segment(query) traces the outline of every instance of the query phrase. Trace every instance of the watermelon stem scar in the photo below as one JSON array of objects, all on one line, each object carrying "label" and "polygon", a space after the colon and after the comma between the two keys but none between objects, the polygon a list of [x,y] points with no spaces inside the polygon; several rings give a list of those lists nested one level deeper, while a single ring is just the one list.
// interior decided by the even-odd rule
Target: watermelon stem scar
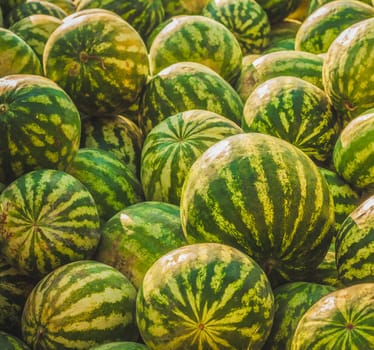
[{"label": "watermelon stem scar", "polygon": [[350,101],[346,101],[344,102],[344,106],[348,111],[352,111],[351,112],[356,110],[357,108],[357,106],[354,106]]},{"label": "watermelon stem scar", "polygon": [[84,51],[82,51],[79,56],[81,61],[84,63],[88,63],[87,62],[92,59],[97,61],[100,62],[102,69],[105,70],[106,68],[104,64],[103,58],[99,56],[95,55],[90,55]]},{"label": "watermelon stem scar", "polygon": [[2,114],[6,112],[7,112],[8,108],[6,104],[0,104],[0,114]]}]

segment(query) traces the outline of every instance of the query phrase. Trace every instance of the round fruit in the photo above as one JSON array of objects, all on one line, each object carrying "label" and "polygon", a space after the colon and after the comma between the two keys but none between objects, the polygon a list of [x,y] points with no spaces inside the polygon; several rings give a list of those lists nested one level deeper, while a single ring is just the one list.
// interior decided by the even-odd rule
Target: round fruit
[{"label": "round fruit", "polygon": [[0,139],[0,182],[7,184],[29,171],[42,168],[64,170],[74,157],[79,147],[81,128],[81,124],[79,112],[67,93],[51,80],[41,76],[16,74],[0,78],[0,129],[2,137]]},{"label": "round fruit", "polygon": [[274,286],[285,281],[293,281],[302,279],[315,269],[323,259],[329,247],[332,237],[331,226],[333,222],[333,200],[327,184],[316,166],[308,156],[290,143],[272,136],[258,133],[246,133],[228,137],[209,148],[196,160],[186,178],[181,197],[181,210],[182,226],[189,242],[217,242],[231,245],[243,251],[256,260],[268,275]]},{"label": "round fruit", "polygon": [[77,349],[89,349],[94,346],[117,341],[135,341],[139,335],[136,324],[135,315],[136,290],[126,277],[117,270],[105,264],[90,260],[82,260],[66,264],[56,269],[40,280],[28,297],[22,314],[22,337],[26,343],[34,349],[42,350]]},{"label": "round fruit", "polygon": [[171,349],[175,350],[186,349],[186,343],[189,350],[210,349],[230,350],[247,348],[249,343],[252,350],[260,350],[270,331],[274,315],[274,301],[271,286],[265,274],[255,261],[233,247],[214,243],[188,245],[169,252],[156,261],[149,269],[138,292],[136,305],[138,325],[142,339],[150,349],[158,350]]}]

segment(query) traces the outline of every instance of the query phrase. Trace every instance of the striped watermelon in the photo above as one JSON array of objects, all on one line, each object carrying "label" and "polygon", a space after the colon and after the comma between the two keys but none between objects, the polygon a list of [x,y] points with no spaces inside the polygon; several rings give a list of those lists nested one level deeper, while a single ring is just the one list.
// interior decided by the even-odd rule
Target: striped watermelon
[{"label": "striped watermelon", "polygon": [[111,152],[131,170],[135,175],[140,176],[140,160],[143,141],[143,137],[141,129],[130,119],[121,115],[104,115],[106,116],[94,117],[82,117],[82,123],[81,140],[80,144],[81,148],[99,148]]},{"label": "striped watermelon", "polygon": [[135,342],[110,342],[112,343],[108,343],[96,346],[92,348],[89,349],[91,350],[148,350],[147,346],[143,344]]},{"label": "striped watermelon", "polygon": [[324,91],[312,84],[300,78],[289,76],[279,76],[266,81],[255,88],[246,101],[243,112],[242,127],[245,132],[257,132],[271,135],[286,140],[299,148],[315,161],[321,164],[330,162],[335,142],[339,132],[339,126],[328,99]]},{"label": "striped watermelon", "polygon": [[[34,286],[34,283],[27,277],[23,275],[17,270],[4,260],[2,256],[0,256],[0,330],[4,331],[13,335],[20,336],[21,334],[21,319],[22,311],[28,295]],[[5,349],[0,344],[0,349]]]},{"label": "striped watermelon", "polygon": [[172,250],[187,244],[182,230],[180,218],[180,211],[178,206],[162,202],[150,201],[147,201],[131,205],[120,211],[104,224],[102,228],[102,236],[95,255],[95,259],[111,266],[122,272],[133,284],[138,289],[142,282],[144,276],[148,269],[158,258]]},{"label": "striped watermelon", "polygon": [[178,62],[164,69],[150,79],[144,90],[141,103],[141,122],[145,134],[149,133],[156,125],[168,117],[178,113],[189,110],[198,109],[214,112],[227,118],[239,124],[243,113],[243,103],[239,96],[231,85],[215,72],[207,66],[193,62]]},{"label": "striped watermelon", "polygon": [[43,59],[43,55],[45,44],[52,33],[63,21],[51,15],[39,14],[28,16],[14,23],[9,29],[19,36],[34,50],[38,57],[41,63]]},{"label": "striped watermelon", "polygon": [[374,342],[374,333],[372,327],[372,322],[374,318],[374,283],[361,283],[352,286],[336,290],[323,297],[307,310],[299,322],[292,340],[291,350],[324,350],[328,349],[353,350],[372,349]]},{"label": "striped watermelon", "polygon": [[149,56],[151,72],[154,75],[158,73],[163,69],[175,63],[185,61],[190,61],[204,64],[215,71],[229,82],[233,82],[236,78],[240,71],[242,57],[242,53],[240,45],[233,33],[226,27],[222,24],[210,18],[198,15],[182,15],[172,18],[168,24],[162,28],[155,37],[149,50]]},{"label": "striped watermelon", "polygon": [[[320,7],[334,0],[309,0],[307,11],[307,16],[309,16],[310,15]],[[373,1],[371,0],[358,0],[358,1],[371,5],[373,5]]]},{"label": "striped watermelon", "polygon": [[322,174],[327,182],[330,190],[332,194],[334,202],[335,221],[333,229],[335,234],[337,233],[341,225],[346,218],[357,206],[359,202],[359,194],[344,180],[334,171],[329,169],[320,167],[319,169]]},{"label": "striped watermelon", "polygon": [[256,260],[268,275],[274,287],[283,282],[303,279],[320,264],[326,253],[332,238],[331,227],[333,223],[333,200],[327,184],[314,163],[300,150],[288,142],[272,136],[258,133],[247,133],[228,137],[212,146],[202,154],[193,165],[185,181],[181,197],[181,212],[182,226],[188,241],[209,242],[218,242],[231,245],[243,251]]},{"label": "striped watermelon", "polygon": [[366,189],[370,191],[374,189],[374,108],[350,121],[341,132],[334,147],[333,154],[333,164],[338,174],[346,181],[355,188],[362,190]]},{"label": "striped watermelon", "polygon": [[0,215],[1,219],[0,242],[0,251],[6,261],[23,273],[37,280],[59,266],[74,261],[91,257],[99,243],[100,235],[99,228],[100,224],[98,212],[93,198],[86,188],[74,177],[64,172],[50,169],[43,169],[33,171],[23,175],[7,186],[0,196]]},{"label": "striped watermelon", "polygon": [[[28,44],[18,35],[8,29],[0,28],[0,78],[6,76],[13,74],[31,74],[42,75],[42,65],[36,54]],[[1,114],[4,107],[0,107],[0,112]]]},{"label": "striped watermelon", "polygon": [[269,43],[270,27],[270,23],[267,15],[263,8],[254,0],[229,0],[225,1],[215,0],[211,0],[202,11],[202,15],[218,21],[231,30],[237,39],[242,49],[243,54],[256,53],[260,53],[266,48]]},{"label": "striped watermelon", "polygon": [[109,10],[119,15],[138,31],[145,41],[154,28],[162,22],[164,18],[164,8],[161,0],[155,0],[151,1],[145,0],[124,0],[120,1],[114,0],[79,0],[77,3],[77,11],[88,9],[100,8]]},{"label": "striped watermelon", "polygon": [[149,66],[146,46],[140,36],[135,29],[119,16],[109,11],[94,9],[77,12],[78,15],[70,15],[52,34],[46,44],[43,56],[43,65],[45,75],[60,85],[71,97],[81,111],[90,115],[106,113],[120,113],[132,104],[137,98],[146,82]]},{"label": "striped watermelon", "polygon": [[24,173],[40,168],[58,169],[62,170],[71,162],[79,148],[81,125],[79,112],[67,93],[51,80],[41,76],[17,74],[4,77],[0,79],[0,132],[1,136],[0,141],[0,182],[7,184]]},{"label": "striped watermelon", "polygon": [[363,20],[368,19],[374,16],[374,9],[372,6],[356,0],[343,0],[345,1],[336,0],[328,3],[320,7],[303,22],[296,35],[295,42],[295,49],[309,52],[317,54],[326,52],[331,44],[342,31],[352,25]]},{"label": "striped watermelon", "polygon": [[141,181],[146,200],[156,200],[179,205],[183,184],[188,173],[192,165],[203,152],[215,143],[229,136],[235,135],[243,132],[239,126],[230,120],[215,113],[203,110],[190,110],[173,115],[167,118],[152,129],[145,139],[142,151],[141,160]]},{"label": "striped watermelon", "polygon": [[291,347],[292,336],[297,326],[298,322],[306,311],[316,302],[322,297],[335,290],[335,287],[315,283],[305,282],[290,282],[273,289],[274,296],[275,312],[274,320],[271,332],[265,343],[261,350],[289,350]]},{"label": "striped watermelon", "polygon": [[344,284],[348,285],[366,282],[374,282],[374,193],[359,205],[346,219],[341,226],[336,238],[336,263],[339,277]]},{"label": "striped watermelon", "polygon": [[67,13],[58,6],[48,1],[44,0],[33,0],[31,1],[26,1],[14,7],[8,14],[5,19],[6,21],[6,25],[9,26],[13,25],[16,22],[26,17],[37,14],[41,14],[50,15],[55,17],[61,20],[67,16]]},{"label": "striped watermelon", "polygon": [[243,349],[260,350],[270,331],[274,315],[274,298],[270,284],[264,272],[255,261],[245,254],[230,246],[212,243],[187,245],[169,252],[156,261],[147,272],[142,285],[138,292],[136,304],[136,317],[141,336],[147,346],[152,350],[165,349],[213,350]]},{"label": "striped watermelon", "polygon": [[244,103],[256,87],[267,80],[280,76],[293,76],[298,77],[311,83],[322,89],[323,89],[322,76],[323,59],[316,55],[307,52],[284,50],[264,54],[254,60],[248,64],[243,63],[242,71],[235,85],[236,90],[242,99]]},{"label": "striped watermelon", "polygon": [[91,194],[96,204],[99,215],[102,223],[108,220],[120,210],[132,204],[139,202],[143,200],[143,194],[141,185],[139,181],[131,170],[111,152],[95,148],[80,148],[75,157],[65,171],[80,181],[88,190]]},{"label": "striped watermelon", "polygon": [[340,112],[345,120],[348,121],[358,116],[368,109],[374,107],[374,80],[367,77],[372,77],[374,70],[374,17],[361,21],[351,26],[340,33],[330,46],[325,57],[323,67],[323,83],[327,94],[331,100],[335,109]]},{"label": "striped watermelon", "polygon": [[135,320],[135,314],[136,290],[126,277],[117,270],[105,264],[91,260],[81,260],[61,266],[41,279],[30,294],[26,302],[22,317],[22,337],[27,344],[34,349],[42,350],[73,349],[89,349],[100,344],[118,341],[135,341],[139,335]]},{"label": "striped watermelon", "polygon": [[3,350],[31,350],[29,346],[23,342],[20,338],[13,335],[0,330],[0,348]]}]

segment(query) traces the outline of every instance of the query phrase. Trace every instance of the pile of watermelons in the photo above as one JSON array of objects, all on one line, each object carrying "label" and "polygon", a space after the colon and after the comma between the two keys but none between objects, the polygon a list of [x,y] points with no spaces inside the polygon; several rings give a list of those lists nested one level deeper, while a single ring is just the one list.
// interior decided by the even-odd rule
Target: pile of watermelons
[{"label": "pile of watermelons", "polygon": [[114,350],[374,350],[374,3],[369,0],[89,0],[0,0],[0,350],[16,349],[51,350],[71,349]]}]

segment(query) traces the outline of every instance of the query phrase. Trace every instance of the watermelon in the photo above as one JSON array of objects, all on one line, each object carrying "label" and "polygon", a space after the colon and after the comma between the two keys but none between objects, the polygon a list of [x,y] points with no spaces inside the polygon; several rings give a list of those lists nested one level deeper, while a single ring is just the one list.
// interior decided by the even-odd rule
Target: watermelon
[{"label": "watermelon", "polygon": [[298,322],[306,311],[316,302],[322,297],[335,290],[335,287],[314,283],[300,281],[302,282],[293,282],[284,284],[278,287],[273,290],[274,297],[275,311],[274,320],[270,335],[267,339],[265,344],[262,348],[262,350],[289,350],[291,346],[292,335],[297,327]]},{"label": "watermelon", "polygon": [[37,14],[41,14],[50,15],[55,17],[61,20],[67,16],[67,13],[58,6],[48,1],[44,0],[34,0],[32,1],[26,1],[16,6],[10,11],[5,19],[7,26],[11,26],[16,22],[26,17]]},{"label": "watermelon", "polygon": [[312,84],[300,78],[289,76],[279,76],[266,81],[255,88],[246,101],[243,112],[242,127],[244,132],[257,132],[272,135],[288,141],[303,151],[316,162],[322,164],[330,162],[336,139],[340,131],[336,116],[324,91]]},{"label": "watermelon", "polygon": [[100,236],[99,228],[100,224],[98,212],[93,198],[86,188],[74,177],[62,171],[50,169],[40,169],[22,175],[5,188],[0,197],[0,229],[0,251],[6,261],[23,273],[35,279],[39,279],[54,269],[64,264],[77,260],[91,258],[99,242]]},{"label": "watermelon", "polygon": [[297,32],[295,40],[295,49],[309,52],[317,54],[326,52],[331,44],[340,33],[345,29],[356,23],[374,16],[374,9],[372,6],[356,0],[345,0],[343,1],[337,0],[328,3],[320,7],[304,21]]},{"label": "watermelon", "polygon": [[334,202],[335,222],[333,228],[334,234],[337,233],[341,225],[346,218],[358,205],[360,196],[349,184],[336,173],[336,171],[321,167],[319,169],[322,174],[327,182],[330,190],[332,194]]},{"label": "watermelon", "polygon": [[143,194],[141,184],[132,171],[111,152],[95,148],[80,148],[75,157],[65,171],[80,181],[88,190],[91,194],[96,204],[99,215],[102,223],[108,220],[120,210],[132,204],[139,202],[143,200]]},{"label": "watermelon", "polygon": [[274,315],[274,297],[269,281],[264,272],[255,261],[245,254],[230,246],[214,243],[192,244],[178,248],[164,255],[153,264],[147,272],[137,296],[136,307],[136,317],[141,336],[147,346],[155,350],[173,349],[208,350],[244,349],[259,350],[269,335]]},{"label": "watermelon", "polygon": [[43,66],[45,75],[58,84],[70,95],[80,111],[90,115],[99,115],[105,113],[120,113],[132,104],[137,98],[146,82],[149,66],[146,46],[140,36],[135,29],[119,16],[110,11],[94,9],[77,12],[67,17],[63,23],[52,34],[47,41],[43,56]]},{"label": "watermelon", "polygon": [[133,284],[138,289],[142,282],[144,276],[148,269],[158,258],[172,250],[187,244],[182,230],[180,218],[180,211],[178,206],[162,202],[152,201],[146,201],[131,205],[120,211],[105,223],[102,228],[102,236],[94,259],[114,267],[123,273]]},{"label": "watermelon", "polygon": [[340,134],[335,144],[333,152],[333,164],[338,174],[351,185],[359,190],[365,190],[370,191],[374,189],[374,108],[350,121],[344,128]]},{"label": "watermelon", "polygon": [[190,168],[197,158],[207,149],[215,143],[229,136],[235,135],[243,132],[241,128],[232,121],[213,112],[202,110],[190,110],[173,115],[167,118],[154,127],[146,137],[144,143],[141,156],[141,181],[146,200],[162,201],[174,204],[179,206],[183,183]]},{"label": "watermelon", "polygon": [[117,270],[110,266],[93,260],[80,260],[60,266],[40,280],[28,297],[22,315],[22,337],[27,344],[34,349],[42,350],[73,349],[87,349],[105,343],[117,341],[136,341],[139,333],[135,322],[136,290],[129,280]]},{"label": "watermelon", "polygon": [[31,350],[29,346],[23,342],[20,338],[13,335],[0,330],[0,348],[3,350]]},{"label": "watermelon", "polygon": [[348,285],[366,282],[374,282],[374,193],[359,205],[345,220],[338,231],[335,244],[336,252],[336,263],[339,277],[344,285]]},{"label": "watermelon", "polygon": [[[33,281],[29,278],[22,274],[8,263],[0,255],[0,330],[4,331],[13,335],[20,336],[21,334],[21,319],[22,311],[28,295],[34,286]],[[5,347],[0,346],[1,350]]]},{"label": "watermelon", "polygon": [[77,11],[81,11],[87,9],[101,8],[109,10],[119,15],[131,25],[142,37],[145,41],[152,30],[156,27],[164,20],[164,8],[161,0],[155,0],[151,1],[145,0],[124,0],[120,1],[112,0],[79,0],[77,6]]},{"label": "watermelon", "polygon": [[[8,29],[0,28],[0,78],[6,76],[13,74],[31,74],[42,75],[42,68],[41,63],[33,49],[18,35]],[[0,109],[0,114],[4,108],[3,105]]]},{"label": "watermelon", "polygon": [[162,0],[165,11],[166,18],[178,15],[187,14],[196,14],[194,15],[200,14],[205,6],[210,0]]},{"label": "watermelon", "polygon": [[202,15],[218,21],[231,30],[237,39],[242,49],[243,54],[256,53],[260,53],[266,48],[269,43],[270,29],[270,23],[267,15],[263,8],[254,0],[229,0],[225,1],[215,0],[211,0],[202,11]]},{"label": "watermelon", "polygon": [[191,62],[178,62],[164,69],[150,79],[145,88],[142,96],[141,105],[141,118],[140,123],[146,136],[156,125],[168,117],[183,111],[197,109],[211,111],[223,116],[239,124],[243,111],[243,103],[233,87],[218,74],[208,67],[199,63]]},{"label": "watermelon", "polygon": [[34,50],[38,57],[41,63],[43,59],[43,55],[45,44],[52,33],[63,21],[51,15],[39,14],[28,16],[14,23],[9,29],[19,36]]},{"label": "watermelon", "polygon": [[81,128],[80,115],[75,105],[67,93],[50,79],[41,76],[16,74],[7,76],[0,79],[0,132],[1,136],[0,141],[0,182],[8,184],[23,174],[36,169],[44,168],[64,170],[74,157],[79,148]]},{"label": "watermelon", "polygon": [[158,74],[161,70],[175,63],[185,61],[190,61],[200,63],[205,65],[212,69],[230,83],[234,81],[239,73],[242,57],[242,53],[240,45],[233,33],[221,23],[201,15],[181,15],[173,18],[158,33],[153,40],[149,52],[150,67],[152,75]]},{"label": "watermelon", "polygon": [[111,152],[131,170],[132,172],[138,176],[140,175],[140,160],[143,141],[143,136],[140,127],[127,117],[122,115],[104,115],[106,116],[94,117],[83,117],[82,120],[80,147],[83,148],[99,148]]},{"label": "watermelon", "polygon": [[291,350],[324,350],[328,349],[351,350],[372,349],[374,342],[374,333],[371,326],[374,318],[374,283],[360,283],[353,286],[339,289],[328,294],[323,297],[307,310],[299,322],[293,336]]},{"label": "watermelon", "polygon": [[90,348],[90,350],[148,350],[147,346],[143,344],[135,342],[110,342],[112,343],[108,343],[100,345]]},{"label": "watermelon", "polygon": [[374,83],[373,79],[369,79],[372,75],[374,71],[374,17],[352,25],[339,34],[330,46],[325,57],[323,67],[323,83],[327,94],[331,100],[334,107],[343,117],[344,121],[350,121],[368,109],[374,107]]},{"label": "watermelon", "polygon": [[284,50],[274,52],[264,54],[248,63],[243,62],[241,73],[235,84],[235,88],[243,101],[245,103],[249,96],[257,86],[269,79],[281,76],[294,76],[312,83],[323,90],[322,75],[323,58],[307,52]]},{"label": "watermelon", "polygon": [[[77,1],[73,0],[46,0],[49,2],[54,4],[58,6],[64,11],[65,11],[67,15],[69,15],[75,12],[76,12],[76,5]],[[33,1],[35,0],[26,0],[26,2]]]},{"label": "watermelon", "polygon": [[[320,7],[334,0],[309,0],[308,6],[307,9],[307,16],[309,16],[310,15]],[[370,5],[374,5],[373,4],[372,0],[358,0],[359,1]]]},{"label": "watermelon", "polygon": [[258,262],[267,274],[274,287],[281,283],[302,280],[321,263],[329,247],[332,237],[331,227],[334,220],[333,199],[326,182],[311,159],[295,146],[281,139],[268,135],[251,132],[228,137],[207,149],[193,164],[185,181],[181,197],[181,214],[182,226],[189,242],[216,242],[231,245],[246,253]]}]

